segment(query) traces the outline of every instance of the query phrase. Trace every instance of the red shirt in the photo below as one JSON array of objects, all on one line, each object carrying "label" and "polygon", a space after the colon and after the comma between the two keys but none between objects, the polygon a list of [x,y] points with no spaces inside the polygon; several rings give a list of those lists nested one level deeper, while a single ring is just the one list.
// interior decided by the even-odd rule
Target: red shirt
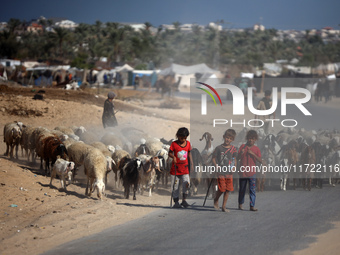
[{"label": "red shirt", "polygon": [[[256,172],[256,168],[252,168],[252,166],[256,166],[256,158],[252,155],[248,153],[249,147],[244,144],[239,148],[240,162],[240,166],[249,166],[249,170],[248,168],[241,168],[239,169],[244,171],[239,173],[241,174],[241,177],[245,178],[253,176]],[[257,146],[253,145],[250,149],[256,155],[260,158],[261,158],[261,154],[260,150]],[[244,153],[242,154],[241,152],[244,147]]]},{"label": "red shirt", "polygon": [[[191,149],[191,146],[189,141],[186,141],[186,145],[183,147],[180,146],[177,142],[178,141],[174,141],[170,146],[170,148],[169,150],[173,152],[177,162],[176,167],[176,175],[180,175],[189,174],[189,168],[188,155]],[[175,175],[175,168],[174,163],[173,161],[172,166],[170,172],[171,175]]]}]

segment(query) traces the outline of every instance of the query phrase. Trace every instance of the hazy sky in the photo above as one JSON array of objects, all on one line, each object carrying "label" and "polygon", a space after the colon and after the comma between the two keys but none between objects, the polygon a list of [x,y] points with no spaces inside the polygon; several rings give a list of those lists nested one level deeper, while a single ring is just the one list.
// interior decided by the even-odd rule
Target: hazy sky
[{"label": "hazy sky", "polygon": [[104,22],[132,22],[143,23],[147,21],[156,27],[162,24],[170,24],[176,21],[182,23],[195,23],[203,25],[223,19],[228,27],[233,28],[239,28],[250,27],[257,23],[261,22],[266,28],[289,29],[298,29],[302,30],[330,26],[336,29],[340,29],[340,0],[283,0],[279,1],[271,0],[212,0],[208,1],[200,0],[170,0],[166,1],[162,0],[121,0],[119,1],[113,0],[14,0],[9,0],[1,2],[1,10],[0,21],[7,21],[11,18],[16,18],[27,21],[44,15],[46,18],[61,17],[69,19],[78,23],[85,23],[92,24],[97,20]]}]

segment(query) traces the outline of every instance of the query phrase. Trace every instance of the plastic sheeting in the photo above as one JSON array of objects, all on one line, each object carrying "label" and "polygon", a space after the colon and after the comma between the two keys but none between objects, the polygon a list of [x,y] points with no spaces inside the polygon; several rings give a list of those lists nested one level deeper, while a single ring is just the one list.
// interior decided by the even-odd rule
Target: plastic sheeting
[{"label": "plastic sheeting", "polygon": [[168,68],[163,69],[159,74],[160,75],[164,76],[177,74],[178,75],[188,75],[198,73],[204,74],[207,73],[214,73],[219,71],[209,68],[206,64],[202,63],[202,64],[193,65],[191,66],[187,66],[175,64],[173,64]]},{"label": "plastic sheeting", "polygon": [[134,69],[130,66],[127,64],[124,65],[120,67],[117,67],[116,70],[116,72],[124,72],[133,71]]},{"label": "plastic sheeting", "polygon": [[266,72],[266,74],[270,75],[271,76],[275,76],[273,77],[280,75],[282,71],[282,68],[280,64],[274,63],[264,63],[263,67]]}]

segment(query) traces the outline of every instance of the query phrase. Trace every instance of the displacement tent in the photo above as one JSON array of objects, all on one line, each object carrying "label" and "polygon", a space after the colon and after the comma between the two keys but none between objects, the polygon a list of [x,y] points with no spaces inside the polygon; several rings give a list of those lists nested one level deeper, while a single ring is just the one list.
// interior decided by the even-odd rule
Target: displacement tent
[{"label": "displacement tent", "polygon": [[215,76],[211,76],[217,73],[219,73],[219,71],[209,68],[205,63],[201,63],[196,65],[188,66],[173,64],[171,66],[160,71],[158,75],[163,76],[174,75],[177,82],[179,78],[181,78],[181,82],[180,82],[179,86],[190,86],[190,79],[198,77],[195,75],[199,74],[200,77],[198,81],[205,82],[205,80]]},{"label": "displacement tent", "polygon": [[173,64],[168,68],[164,69],[158,74],[164,76],[177,74],[182,75],[186,75],[198,73],[202,74],[209,73],[214,73],[219,71],[209,68],[205,63],[201,63],[203,64],[199,64],[190,66],[179,65],[177,64]]},{"label": "displacement tent", "polygon": [[116,70],[114,71],[119,72],[124,72],[133,71],[134,69],[130,66],[127,64],[124,65],[120,67],[116,67]]}]

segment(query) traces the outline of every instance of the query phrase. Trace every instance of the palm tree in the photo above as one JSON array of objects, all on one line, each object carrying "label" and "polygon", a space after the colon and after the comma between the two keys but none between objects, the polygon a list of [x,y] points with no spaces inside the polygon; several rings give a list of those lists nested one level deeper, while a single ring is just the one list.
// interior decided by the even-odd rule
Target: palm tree
[{"label": "palm tree", "polygon": [[145,30],[149,31],[149,30],[152,26],[153,25],[149,22],[145,22],[144,24],[145,26]]},{"label": "palm tree", "polygon": [[181,23],[177,21],[172,23],[174,26],[175,30],[179,30],[180,28]]},{"label": "palm tree", "polygon": [[63,51],[62,46],[63,42],[67,39],[69,35],[69,31],[66,29],[60,27],[56,27],[55,29],[54,27],[54,32],[50,33],[50,37],[53,39],[57,40],[59,48],[59,58],[60,56],[63,60]]}]

